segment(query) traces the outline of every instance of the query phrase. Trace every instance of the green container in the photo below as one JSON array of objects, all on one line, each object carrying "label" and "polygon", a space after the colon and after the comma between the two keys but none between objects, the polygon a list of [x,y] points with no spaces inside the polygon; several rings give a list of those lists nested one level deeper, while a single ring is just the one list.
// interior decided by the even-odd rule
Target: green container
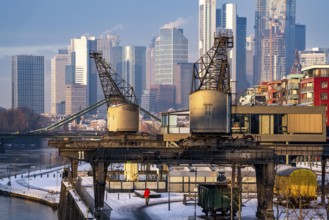
[{"label": "green container", "polygon": [[[211,214],[215,214],[215,213],[220,211],[223,215],[227,214],[230,211],[231,207],[230,202],[231,204],[231,191],[230,187],[226,184],[200,184],[198,187],[198,205],[200,205],[207,216],[209,211]],[[233,193],[233,204],[234,214],[238,209],[238,191],[235,187]]]}]

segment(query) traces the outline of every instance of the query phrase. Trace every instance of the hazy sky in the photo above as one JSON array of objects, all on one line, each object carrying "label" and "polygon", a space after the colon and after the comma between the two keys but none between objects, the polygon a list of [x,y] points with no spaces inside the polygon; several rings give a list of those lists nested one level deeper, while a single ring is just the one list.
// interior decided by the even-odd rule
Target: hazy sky
[{"label": "hazy sky", "polygon": [[[105,33],[119,34],[121,40],[120,45],[148,46],[153,36],[158,35],[160,27],[168,23],[178,20],[184,30],[184,35],[189,39],[189,60],[193,63],[197,58],[198,22],[198,0],[76,0],[0,0],[0,88],[0,106],[7,108],[11,107],[11,56],[21,54],[45,56],[46,99],[46,111],[50,111],[50,60],[56,53],[59,48],[64,48],[70,43],[70,39],[87,34],[97,37]],[[329,31],[328,18],[329,0],[297,0],[297,16],[296,23],[307,24],[307,48],[316,47],[329,47]],[[217,7],[221,7],[222,3],[238,3],[238,15],[247,17],[248,34],[253,34],[255,0],[217,0]]]}]

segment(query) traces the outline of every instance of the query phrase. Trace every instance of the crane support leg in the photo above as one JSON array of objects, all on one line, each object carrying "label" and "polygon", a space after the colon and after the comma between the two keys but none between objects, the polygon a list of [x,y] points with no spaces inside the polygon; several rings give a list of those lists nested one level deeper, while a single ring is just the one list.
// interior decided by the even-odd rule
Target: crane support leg
[{"label": "crane support leg", "polygon": [[99,160],[92,162],[91,164],[93,171],[94,192],[95,210],[95,217],[98,219],[101,213],[99,212],[103,209],[104,205],[104,195],[106,183],[107,172],[107,168],[109,164],[103,161]]},{"label": "crane support leg", "polygon": [[77,178],[78,172],[78,165],[79,161],[74,159],[71,159],[71,179],[74,180]]},{"label": "crane support leg", "polygon": [[269,164],[259,164],[255,165],[256,174],[257,188],[257,192],[258,204],[256,216],[259,218],[257,219],[266,220],[274,220],[273,205],[273,190],[275,174],[274,169],[274,163],[272,162],[267,163]]}]

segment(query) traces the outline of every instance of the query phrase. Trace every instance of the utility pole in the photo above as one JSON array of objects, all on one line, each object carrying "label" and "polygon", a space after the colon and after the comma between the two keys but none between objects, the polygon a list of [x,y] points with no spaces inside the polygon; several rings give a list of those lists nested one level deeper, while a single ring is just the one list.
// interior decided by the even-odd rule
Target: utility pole
[{"label": "utility pole", "polygon": [[234,218],[234,195],[235,179],[235,164],[233,164],[232,167],[231,182],[231,196],[230,201],[231,205],[230,209],[231,207],[230,212],[231,220],[235,219]]}]

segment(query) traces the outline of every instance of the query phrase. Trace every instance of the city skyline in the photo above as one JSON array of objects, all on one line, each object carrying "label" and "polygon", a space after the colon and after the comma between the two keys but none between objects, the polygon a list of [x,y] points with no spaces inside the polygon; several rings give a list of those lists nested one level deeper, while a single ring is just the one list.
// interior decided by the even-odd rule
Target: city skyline
[{"label": "city skyline", "polygon": [[[159,35],[159,28],[168,23],[173,22],[178,23],[189,41],[189,62],[195,62],[198,57],[198,0],[164,1],[153,3],[143,0],[136,2],[129,0],[114,2],[101,1],[100,4],[90,4],[90,2],[82,1],[77,6],[77,1],[69,2],[60,1],[52,2],[46,2],[38,0],[30,2],[4,0],[0,9],[0,26],[1,30],[0,41],[0,72],[1,80],[0,85],[5,95],[0,100],[0,106],[10,108],[11,75],[10,60],[11,55],[40,55],[45,56],[45,63],[46,99],[46,112],[50,112],[50,65],[50,60],[60,48],[65,48],[69,43],[70,39],[84,35],[97,36],[108,33],[119,34],[122,45],[147,46],[154,35]],[[325,0],[318,0],[315,5],[312,0],[306,0],[302,2],[298,1],[297,6],[296,22],[306,25],[307,34],[306,41],[306,48],[317,47],[329,47],[326,37],[329,33],[329,28],[323,28],[323,23],[318,21],[325,21],[325,11],[329,6],[329,2]],[[237,3],[238,7],[237,12],[239,16],[247,17],[247,35],[254,33],[253,27],[254,23],[255,0],[245,1],[246,0],[225,1],[217,0],[217,8],[226,3]],[[123,9],[128,13],[122,13]]]}]

